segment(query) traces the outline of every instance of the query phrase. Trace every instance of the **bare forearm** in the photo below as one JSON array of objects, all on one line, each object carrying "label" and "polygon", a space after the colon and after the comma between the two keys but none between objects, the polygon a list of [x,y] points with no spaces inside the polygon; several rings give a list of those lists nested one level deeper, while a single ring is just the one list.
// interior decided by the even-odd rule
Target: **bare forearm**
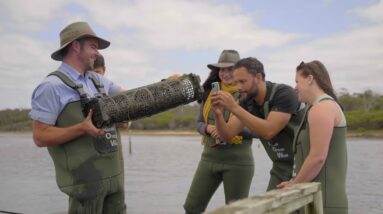
[{"label": "bare forearm", "polygon": [[232,138],[238,134],[238,133],[235,132],[234,129],[229,126],[224,119],[222,114],[215,114],[215,123],[218,134],[221,139],[227,142],[229,142]]},{"label": "bare forearm", "polygon": [[325,159],[322,158],[318,156],[313,155],[309,155],[305,160],[301,168],[296,177],[293,181],[293,183],[297,183],[308,182],[312,181],[319,173],[324,165]]},{"label": "bare forearm", "polygon": [[34,129],[33,136],[36,145],[40,147],[44,147],[62,144],[82,135],[85,133],[82,128],[81,123],[65,128],[60,128],[52,126],[49,126],[38,129],[38,130]]},{"label": "bare forearm", "polygon": [[238,105],[234,108],[233,108],[232,112],[244,125],[245,126],[253,132],[257,133],[257,137],[258,136],[265,139],[269,139],[273,137],[274,137],[275,133],[272,132],[273,128],[267,120],[257,117],[253,115]]}]

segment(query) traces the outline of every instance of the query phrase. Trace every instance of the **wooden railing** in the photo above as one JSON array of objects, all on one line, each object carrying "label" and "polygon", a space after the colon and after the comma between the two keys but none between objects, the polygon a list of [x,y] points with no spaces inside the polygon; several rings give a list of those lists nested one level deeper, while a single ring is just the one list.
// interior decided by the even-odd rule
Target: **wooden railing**
[{"label": "wooden railing", "polygon": [[311,183],[304,183],[293,185],[285,189],[272,190],[259,195],[236,201],[223,207],[207,213],[208,214],[261,214],[265,213],[270,214],[283,214],[291,212],[304,207],[306,209],[306,213],[315,214],[323,214],[322,195],[320,183],[316,182]]}]

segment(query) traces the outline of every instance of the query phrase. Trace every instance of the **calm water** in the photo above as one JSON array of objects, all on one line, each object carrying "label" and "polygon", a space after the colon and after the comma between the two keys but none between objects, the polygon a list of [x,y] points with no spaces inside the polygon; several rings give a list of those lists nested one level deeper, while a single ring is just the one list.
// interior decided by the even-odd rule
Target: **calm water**
[{"label": "calm water", "polygon": [[[184,137],[176,136],[132,136],[132,154],[129,156],[128,145],[128,136],[124,136],[125,173],[126,201],[128,213],[137,214],[155,213],[172,214],[184,213],[182,206],[184,201],[201,154],[202,149],[197,136]],[[67,208],[67,199],[64,194],[59,191],[55,183],[53,164],[45,148],[41,149],[34,146],[30,135],[0,134],[0,211],[7,211],[36,214],[53,213],[63,213]],[[349,162],[347,188],[350,208],[350,213],[383,213],[383,166],[383,141],[375,139],[349,139],[348,150]],[[268,171],[271,165],[262,146],[259,146],[258,140],[254,140],[253,147],[256,162],[255,173],[251,189],[251,195],[263,192],[268,180]],[[224,196],[222,187],[220,187],[209,204],[208,211],[224,205]]]}]

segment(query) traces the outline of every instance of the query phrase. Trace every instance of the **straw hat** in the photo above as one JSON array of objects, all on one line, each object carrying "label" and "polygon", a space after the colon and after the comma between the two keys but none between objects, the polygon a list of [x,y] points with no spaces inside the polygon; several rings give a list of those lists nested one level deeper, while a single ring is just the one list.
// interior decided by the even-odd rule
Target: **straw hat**
[{"label": "straw hat", "polygon": [[240,60],[240,58],[239,53],[235,50],[223,50],[219,58],[218,62],[219,63],[209,64],[206,66],[211,69],[218,68],[223,68],[230,67],[234,66],[235,63]]},{"label": "straw hat", "polygon": [[103,49],[107,48],[110,44],[110,42],[101,38],[97,36],[91,28],[88,23],[84,22],[75,22],[65,27],[60,33],[60,48],[51,54],[51,58],[58,61],[62,61],[63,60],[62,51],[65,47],[75,40],[78,39],[86,37],[93,37],[97,39],[98,39],[99,43],[98,49]]}]

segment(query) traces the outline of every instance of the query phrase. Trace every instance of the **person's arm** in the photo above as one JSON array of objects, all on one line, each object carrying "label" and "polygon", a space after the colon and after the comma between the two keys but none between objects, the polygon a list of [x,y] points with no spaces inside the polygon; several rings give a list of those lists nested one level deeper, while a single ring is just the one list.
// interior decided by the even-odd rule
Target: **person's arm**
[{"label": "person's arm", "polygon": [[215,113],[216,121],[215,119],[216,129],[217,133],[220,139],[226,141],[224,142],[228,142],[231,141],[233,137],[237,136],[242,130],[244,127],[240,120],[238,120],[238,118],[234,116],[231,117],[227,123],[224,118],[222,113]]},{"label": "person's arm", "polygon": [[104,134],[104,129],[97,129],[93,124],[91,120],[92,112],[91,110],[87,117],[83,121],[79,123],[69,127],[61,128],[50,125],[40,122],[34,119],[32,123],[33,131],[33,139],[35,143],[38,147],[44,147],[62,144],[67,142],[82,135],[87,134],[92,136],[96,136]]},{"label": "person's arm", "polygon": [[218,133],[215,125],[207,124],[205,123],[203,115],[203,104],[205,103],[202,103],[200,108],[199,115],[199,116],[196,123],[197,129],[198,132],[202,135],[209,135],[216,139],[217,137],[218,139]]},{"label": "person's arm", "polygon": [[253,115],[241,107],[242,106],[237,105],[231,112],[247,127],[253,132],[257,133],[257,136],[267,140],[271,139],[279,133],[288,123],[291,117],[290,113],[279,112],[273,111],[270,112],[266,119],[263,119]]},{"label": "person's arm", "polygon": [[[223,108],[222,101],[219,96],[219,92],[214,92],[216,93],[212,93],[211,99],[212,103],[212,109],[215,115],[215,125],[216,131],[220,139],[225,141],[228,142],[235,136],[239,134],[243,128],[244,127],[240,120],[234,115],[230,117],[228,122],[226,122],[223,116]],[[227,93],[229,97],[228,99],[231,99],[236,103],[234,99],[230,93],[224,92],[226,94]]]},{"label": "person's arm", "polygon": [[203,115],[203,104],[202,102],[199,109],[199,113],[196,123],[196,127],[198,132],[202,135],[206,135],[208,134],[206,129],[207,127],[207,125],[204,120]]},{"label": "person's arm", "polygon": [[[289,121],[291,117],[291,113],[279,112],[275,111],[271,111],[266,119],[263,119],[255,116],[240,106],[229,93],[221,91],[216,93],[212,96],[212,103],[215,105],[223,106],[233,113],[236,117],[232,117],[233,122],[229,121],[228,125],[228,129],[223,129],[223,134],[233,137],[239,133],[231,134],[236,131],[239,123],[243,123],[242,127],[245,126],[249,128],[253,132],[257,133],[257,136],[268,140],[273,138],[276,135],[286,126]],[[222,133],[219,131],[220,135]]]},{"label": "person's arm", "polygon": [[296,183],[309,182],[313,180],[319,173],[323,166],[326,160],[333,132],[335,113],[339,113],[331,107],[331,103],[327,102],[322,102],[317,104],[311,108],[308,114],[308,121],[310,129],[310,149],[309,153],[296,177],[292,181],[283,182],[276,187],[283,188]]}]

